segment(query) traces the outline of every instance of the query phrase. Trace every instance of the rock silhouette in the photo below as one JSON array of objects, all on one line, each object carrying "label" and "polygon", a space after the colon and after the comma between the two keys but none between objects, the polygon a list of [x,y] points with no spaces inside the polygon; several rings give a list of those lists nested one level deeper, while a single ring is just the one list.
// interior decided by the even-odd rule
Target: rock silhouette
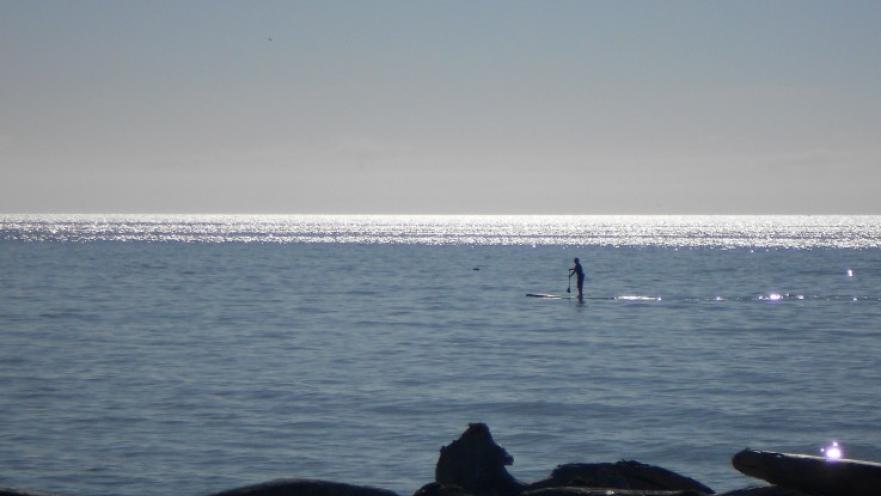
[{"label": "rock silhouette", "polygon": [[760,451],[746,449],[734,455],[732,462],[735,468],[747,475],[765,480],[780,487],[802,491],[812,496],[881,496],[881,464],[877,463],[847,459],[831,460],[816,456]]},{"label": "rock silhouette", "polygon": [[690,491],[702,494],[713,494],[713,490],[707,486],[693,479],[660,467],[645,464],[635,461],[620,461],[616,463],[581,463],[560,465],[552,473],[549,479],[532,484],[530,488],[559,487],[589,487],[645,490]]},{"label": "rock silhouette", "polygon": [[472,423],[459,438],[441,449],[435,472],[435,481],[443,486],[457,486],[467,493],[477,496],[513,496],[520,493],[525,486],[508,473],[505,467],[513,463],[513,457],[503,448],[495,443],[487,426],[482,423]]},{"label": "rock silhouette", "polygon": [[437,482],[432,482],[425,485],[415,492],[412,496],[473,496],[460,487],[453,485],[444,485]]},{"label": "rock silhouette", "polygon": [[774,486],[766,486],[764,487],[748,488],[732,491],[717,495],[718,496],[811,496],[807,494],[796,490]]},{"label": "rock silhouette", "polygon": [[524,484],[510,475],[505,467],[513,463],[513,457],[493,440],[489,427],[481,423],[470,424],[465,432],[448,446],[443,447],[436,467],[436,482],[443,486],[456,486],[466,493],[476,496],[514,496],[522,493],[534,496],[562,496],[561,492],[543,491],[552,488],[578,488],[574,493],[583,494],[585,488],[626,489],[648,491],[690,491],[696,494],[713,494],[712,489],[692,479],[662,468],[631,461],[623,461],[615,463],[572,464],[558,466],[549,478],[532,484]]},{"label": "rock silhouette", "polygon": [[212,496],[399,496],[391,491],[365,486],[360,486],[328,481],[304,479],[279,479],[259,484],[245,486],[216,493]]},{"label": "rock silhouette", "polygon": [[523,495],[534,496],[703,496],[705,493],[690,491],[647,490],[622,489],[591,487],[556,487],[524,492]]},{"label": "rock silhouette", "polygon": [[20,490],[11,488],[6,488],[0,487],[0,496],[54,496],[46,493],[39,493],[31,491]]}]

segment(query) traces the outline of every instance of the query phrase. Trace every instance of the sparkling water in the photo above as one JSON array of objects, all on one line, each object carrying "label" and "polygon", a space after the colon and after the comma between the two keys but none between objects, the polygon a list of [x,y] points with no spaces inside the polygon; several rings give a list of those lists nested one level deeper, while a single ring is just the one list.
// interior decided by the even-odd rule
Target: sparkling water
[{"label": "sparkling water", "polygon": [[[881,217],[860,217],[290,216],[66,216],[4,215],[0,225],[0,485],[78,495],[157,496],[171,492],[192,496],[280,477],[318,478],[384,487],[407,495],[432,479],[439,447],[455,439],[471,421],[488,422],[497,441],[516,458],[510,472],[524,482],[543,478],[559,463],[634,459],[679,471],[722,491],[751,483],[730,466],[730,456],[744,447],[816,454],[836,440],[847,457],[881,460]],[[567,269],[580,256],[588,276],[583,303],[567,294]],[[526,298],[525,293],[549,293],[560,298]]]}]

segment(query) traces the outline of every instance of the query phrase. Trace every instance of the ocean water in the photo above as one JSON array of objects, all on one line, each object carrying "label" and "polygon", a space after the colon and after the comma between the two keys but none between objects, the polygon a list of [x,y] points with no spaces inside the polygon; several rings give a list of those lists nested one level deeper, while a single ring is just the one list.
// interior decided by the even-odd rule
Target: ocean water
[{"label": "ocean water", "polygon": [[[633,459],[678,471],[722,491],[751,484],[730,466],[730,457],[743,447],[814,454],[835,439],[850,458],[881,459],[881,217],[492,217],[318,216],[84,216],[0,215],[0,485],[72,495],[157,496],[170,493],[195,496],[279,477],[319,478],[389,488],[405,496],[432,479],[439,447],[457,438],[470,422],[485,422],[516,461],[508,470],[524,482],[543,478],[558,464]],[[566,298],[567,270],[577,255],[588,273],[585,302]],[[526,298],[526,292],[557,294],[561,299]]]}]

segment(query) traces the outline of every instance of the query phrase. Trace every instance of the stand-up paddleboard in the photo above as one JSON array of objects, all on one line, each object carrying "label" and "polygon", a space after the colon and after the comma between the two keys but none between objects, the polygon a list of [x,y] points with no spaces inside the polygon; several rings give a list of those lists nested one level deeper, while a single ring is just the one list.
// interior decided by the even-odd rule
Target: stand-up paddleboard
[{"label": "stand-up paddleboard", "polygon": [[530,298],[543,298],[547,300],[561,300],[565,298],[573,298],[570,296],[564,296],[546,293],[525,293]]},{"label": "stand-up paddleboard", "polygon": [[[543,299],[577,299],[577,296],[573,295],[562,295],[542,293],[526,293],[526,297],[538,298]],[[608,301],[617,299],[614,297],[583,297],[582,300],[604,300]]]},{"label": "stand-up paddleboard", "polygon": [[808,494],[822,496],[881,496],[881,463],[847,459],[832,459],[808,455],[759,451],[746,449],[733,456],[732,463],[735,468],[744,474],[767,481],[775,485],[804,492]]},{"label": "stand-up paddleboard", "polygon": [[663,299],[658,296],[634,295],[620,295],[615,297],[612,299],[623,301],[643,302],[654,301],[660,301]]}]

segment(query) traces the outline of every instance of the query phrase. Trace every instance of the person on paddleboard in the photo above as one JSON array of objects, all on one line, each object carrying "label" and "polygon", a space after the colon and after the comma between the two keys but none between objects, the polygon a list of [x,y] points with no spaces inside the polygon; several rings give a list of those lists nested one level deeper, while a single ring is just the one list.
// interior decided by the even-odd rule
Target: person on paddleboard
[{"label": "person on paddleboard", "polygon": [[569,277],[571,280],[572,274],[577,275],[577,283],[578,297],[579,299],[583,298],[583,285],[585,277],[585,273],[580,263],[579,258],[575,257],[574,260],[574,266],[569,269]]}]

